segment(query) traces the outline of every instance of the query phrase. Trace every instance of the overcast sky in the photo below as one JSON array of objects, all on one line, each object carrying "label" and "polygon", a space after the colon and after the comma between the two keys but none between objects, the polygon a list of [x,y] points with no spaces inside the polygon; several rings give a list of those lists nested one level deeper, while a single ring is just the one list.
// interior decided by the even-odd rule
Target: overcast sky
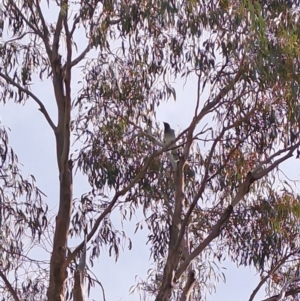
[{"label": "overcast sky", "polygon": [[[52,210],[57,211],[58,201],[58,173],[55,155],[55,142],[53,134],[43,116],[38,110],[36,104],[32,101],[28,101],[25,106],[16,105],[9,102],[5,107],[1,107],[1,119],[3,124],[11,128],[9,136],[11,145],[17,154],[20,162],[24,165],[22,169],[24,175],[32,174],[36,177],[38,186],[47,196],[47,202]],[[114,257],[108,257],[108,252],[102,252],[98,264],[91,270],[97,275],[104,286],[108,301],[123,300],[139,301],[138,295],[128,295],[129,288],[135,284],[135,276],[146,279],[146,273],[150,266],[148,246],[146,246],[147,232],[143,231],[133,235],[135,224],[140,218],[136,217],[130,222],[125,223],[125,231],[133,241],[133,247],[131,251],[126,248],[115,265]],[[259,276],[254,277],[255,271],[243,268],[238,269],[231,262],[225,262],[226,285],[220,282],[217,286],[217,292],[208,299],[212,301],[237,300],[248,300],[249,296],[259,281]],[[158,121],[168,121],[176,129],[186,128],[194,111],[196,88],[196,82],[191,80],[182,89],[182,84],[176,85],[177,91],[177,102],[171,101],[161,106],[157,113]],[[48,110],[55,119],[56,115],[55,103],[51,85],[45,82],[36,81],[33,91],[43,100]],[[90,190],[83,176],[77,175],[74,180],[74,197],[80,197],[82,193]],[[101,300],[100,289],[95,288],[91,297],[97,300]],[[113,216],[116,228],[122,227],[118,221],[118,216],[117,211]],[[73,75],[73,82],[79,81],[79,73]],[[71,241],[69,247],[75,247],[77,242]],[[261,299],[265,294],[260,294]]]},{"label": "overcast sky", "polygon": [[[38,106],[30,99],[25,106],[16,105],[10,102],[4,107],[0,105],[0,116],[2,125],[12,128],[9,134],[10,144],[18,155],[20,162],[24,165],[22,169],[24,175],[33,174],[37,180],[38,187],[47,195],[47,202],[52,210],[57,212],[58,204],[58,173],[55,155],[55,142],[53,134],[44,117],[38,110]],[[134,243],[131,251],[125,250],[121,252],[119,260],[115,265],[114,258],[108,257],[108,252],[102,252],[98,264],[94,266],[92,270],[98,277],[105,289],[107,301],[125,300],[138,301],[139,295],[129,295],[129,288],[136,283],[136,275],[146,280],[146,272],[150,268],[149,251],[146,245],[147,234],[145,230],[134,235],[135,224],[140,218],[136,217],[131,222],[125,223],[125,230]],[[197,84],[195,79],[190,78],[184,87],[182,82],[176,83],[177,101],[172,101],[161,105],[157,113],[157,118],[160,122],[167,121],[177,130],[185,128],[190,122],[193,115],[196,97]],[[226,284],[222,283],[217,284],[217,292],[207,299],[214,301],[237,301],[248,300],[251,293],[260,280],[253,270],[242,268],[237,269],[234,264],[225,261],[224,265],[226,277]],[[52,86],[49,81],[44,83],[37,79],[32,90],[44,103],[53,120],[56,120],[56,108]],[[80,197],[82,193],[89,190],[86,180],[78,174],[74,180],[74,197]],[[72,75],[73,83],[73,97],[80,87],[76,83],[81,79],[78,67]],[[292,162],[284,163],[284,170],[292,178],[298,176]],[[95,288],[91,297],[98,301],[102,300],[100,287]],[[112,215],[117,228],[121,227],[116,213]],[[257,296],[256,300],[263,300],[264,294],[263,289]],[[56,14],[50,13],[46,16],[53,20]],[[76,247],[76,241],[70,241],[70,247]],[[80,49],[86,45],[78,43]],[[49,254],[45,254],[45,258],[49,258]]]}]

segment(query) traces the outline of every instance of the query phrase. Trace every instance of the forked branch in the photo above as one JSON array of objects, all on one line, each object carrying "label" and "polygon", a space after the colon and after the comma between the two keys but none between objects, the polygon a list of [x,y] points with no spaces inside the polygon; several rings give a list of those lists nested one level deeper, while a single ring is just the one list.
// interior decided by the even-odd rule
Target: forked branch
[{"label": "forked branch", "polygon": [[222,227],[228,220],[233,211],[234,207],[238,204],[249,191],[252,184],[266,175],[275,168],[281,163],[287,159],[292,156],[293,151],[300,145],[300,141],[298,143],[291,147],[286,155],[282,157],[277,160],[267,168],[263,169],[259,166],[261,168],[257,168],[253,171],[248,173],[245,180],[240,186],[238,192],[234,198],[231,203],[227,208],[222,215],[219,220],[212,229],[211,232],[198,247],[196,247],[185,261],[181,265],[178,269],[176,273],[176,279],[178,279],[184,272],[189,265],[191,261],[203,251],[220,233]]},{"label": "forked branch", "polygon": [[253,301],[255,296],[263,285],[278,269],[292,256],[298,253],[299,253],[299,249],[297,249],[294,251],[286,255],[277,263],[276,263],[268,273],[268,274],[261,279],[257,286],[253,291],[249,299],[249,301]]},{"label": "forked branch", "polygon": [[247,115],[233,123],[223,128],[219,135],[215,138],[209,153],[208,155],[207,162],[205,168],[205,172],[202,181],[201,185],[190,206],[186,214],[182,223],[182,227],[178,238],[177,246],[179,245],[184,235],[186,226],[191,215],[199,199],[202,195],[205,189],[206,185],[208,181],[209,171],[209,167],[211,163],[212,158],[218,143],[222,138],[226,131],[227,131],[237,126],[243,122],[247,119],[249,115],[251,115],[254,110],[254,107]]},{"label": "forked branch", "polygon": [[[88,234],[86,238],[87,243],[90,239],[91,239],[96,232],[100,224],[105,217],[110,213],[120,197],[124,195],[132,188],[133,188],[136,183],[140,181],[142,177],[146,174],[147,170],[154,158],[161,154],[167,150],[168,146],[164,146],[163,148],[158,151],[154,152],[147,160],[143,167],[130,184],[123,189],[119,191],[117,191],[111,202],[110,202],[108,206],[102,213],[95,222],[94,226]],[[64,264],[63,270],[64,269],[66,269],[70,262],[75,258],[79,251],[83,248],[85,241],[82,242],[82,243],[78,245],[74,251],[69,255]]]}]

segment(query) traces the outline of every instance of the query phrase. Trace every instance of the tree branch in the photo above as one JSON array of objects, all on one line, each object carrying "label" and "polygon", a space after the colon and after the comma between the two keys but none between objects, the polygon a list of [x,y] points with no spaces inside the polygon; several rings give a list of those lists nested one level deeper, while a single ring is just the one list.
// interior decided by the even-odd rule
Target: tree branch
[{"label": "tree branch", "polygon": [[211,232],[198,247],[197,246],[189,256],[181,265],[178,269],[176,273],[176,279],[178,279],[186,269],[192,260],[202,252],[208,245],[208,244],[220,234],[221,228],[227,221],[232,213],[234,208],[240,201],[249,191],[252,184],[266,175],[277,166],[288,158],[292,156],[293,151],[300,145],[300,141],[297,144],[290,148],[289,147],[290,151],[286,155],[281,158],[277,160],[269,167],[264,169],[260,169],[255,172],[248,172],[245,180],[240,186],[238,192],[234,198],[231,203],[224,212],[218,222],[216,223]]},{"label": "tree branch", "polygon": [[34,34],[34,32],[32,32],[28,31],[30,32],[25,32],[19,36],[14,38],[11,38],[11,39],[4,42],[3,47],[4,47],[8,44],[18,40],[20,40],[25,36],[28,34]]},{"label": "tree branch", "polygon": [[89,44],[83,51],[80,55],[71,62],[70,66],[73,67],[79,63],[82,59],[84,59],[86,54],[90,51],[91,47]]},{"label": "tree branch", "polygon": [[181,230],[176,247],[179,245],[184,235],[185,229],[187,225],[189,218],[193,211],[198,201],[205,189],[207,183],[209,170],[210,163],[212,159],[212,157],[218,142],[220,141],[226,131],[230,130],[230,129],[235,127],[243,122],[254,112],[255,108],[255,106],[248,114],[239,120],[228,126],[223,128],[220,134],[216,137],[210,150],[205,168],[205,172],[200,188],[198,192],[195,196],[186,214],[182,223],[182,227]]},{"label": "tree branch", "polygon": [[64,13],[67,13],[64,11],[63,5],[66,4],[66,1],[62,1],[57,19],[56,27],[55,32],[53,38],[52,51],[52,55],[51,62],[52,64],[54,60],[58,59],[59,42],[60,36],[62,29],[63,25]]},{"label": "tree branch", "polygon": [[43,113],[48,123],[54,132],[56,132],[57,128],[54,124],[45,107],[41,100],[34,94],[30,91],[29,90],[24,88],[13,80],[12,78],[7,75],[6,75],[1,72],[0,73],[0,77],[4,78],[7,82],[8,83],[17,88],[22,92],[29,96],[40,106],[39,110]]},{"label": "tree branch", "polygon": [[51,47],[50,47],[48,39],[49,35],[49,31],[44,18],[41,10],[39,5],[39,1],[36,1],[35,6],[36,4],[38,14],[41,20],[44,33],[41,32],[38,27],[34,27],[29,21],[29,20],[22,12],[17,6],[13,0],[9,1],[9,2],[17,12],[22,19],[27,25],[28,27],[32,29],[37,36],[41,38],[44,43],[50,62],[51,60]]},{"label": "tree branch", "polygon": [[[84,59],[86,55],[91,49],[90,40],[88,44],[88,45],[79,56],[72,61],[71,66],[72,68]],[[76,28],[76,26],[79,22],[80,20],[80,16],[77,16],[74,21],[72,27],[70,34],[71,38],[72,37]],[[97,2],[95,2],[95,4],[92,10],[91,15],[92,15],[91,18],[92,19],[97,6]],[[91,37],[94,25],[93,21],[92,24],[90,26],[90,37]],[[95,23],[95,24],[99,24],[100,19],[101,17],[101,13]],[[116,22],[115,24],[117,24]]]},{"label": "tree branch", "polygon": [[28,27],[34,31],[34,33],[42,39],[43,39],[43,36],[39,29],[39,28],[34,27],[29,21],[29,17],[28,19],[17,6],[15,1],[10,0],[9,3],[11,6],[12,4],[13,9],[16,10],[16,11],[24,22],[25,22]]},{"label": "tree branch", "polygon": [[[261,162],[255,170],[257,170],[258,171],[249,172],[247,176],[247,178],[250,174],[250,178],[248,182],[248,184],[246,180],[241,186],[242,189],[239,189],[239,192],[233,200],[232,200],[231,204],[234,208],[244,196],[246,194],[249,192],[250,186],[252,183],[260,179],[265,176],[271,171],[275,168],[281,163],[292,156],[293,151],[300,145],[300,142],[289,148],[289,152],[284,156],[275,161],[275,162],[268,167],[264,169],[261,168]],[[276,153],[281,153],[282,151],[282,150],[278,152]]]},{"label": "tree branch", "polygon": [[[300,287],[296,287],[298,288],[291,289],[285,292],[285,297],[292,296],[296,295],[296,294],[300,293]],[[275,295],[266,299],[260,301],[280,301],[280,299],[278,299],[280,296],[280,294],[276,294],[278,295]]]},{"label": "tree branch", "polygon": [[196,117],[198,114],[198,112],[200,101],[201,92],[200,94],[201,88],[201,77],[202,76],[198,75],[198,79],[197,94],[197,102],[196,104],[194,116]]},{"label": "tree branch", "polygon": [[70,36],[72,37],[75,31],[77,23],[78,24],[80,20],[80,16],[81,15],[77,16],[74,20],[71,31],[70,32]]},{"label": "tree branch", "polygon": [[[144,165],[144,166],[129,185],[123,189],[117,192],[108,206],[101,214],[95,222],[95,223],[92,229],[88,235],[87,235],[86,239],[87,243],[93,236],[97,230],[101,222],[105,217],[108,213],[110,213],[113,208],[120,197],[127,193],[130,189],[134,187],[134,185],[140,181],[142,177],[146,174],[148,168],[154,158],[159,155],[166,151],[167,147],[168,146],[164,146],[163,148],[158,151],[154,153],[149,157]],[[64,264],[63,269],[67,268],[67,267],[71,261],[75,258],[79,251],[83,248],[85,241],[82,241],[76,248],[67,258]]]},{"label": "tree branch", "polygon": [[79,264],[76,270],[75,269],[74,282],[73,295],[74,293],[73,301],[85,301],[85,297],[84,278],[84,274],[86,266],[86,237],[85,239],[84,246],[82,255],[81,256]]},{"label": "tree branch", "polygon": [[255,296],[264,283],[266,282],[268,278],[274,274],[286,261],[289,257],[294,255],[299,252],[299,249],[298,249],[293,252],[286,255],[269,271],[267,275],[263,277],[257,286],[253,291],[249,299],[249,301],[253,301]]},{"label": "tree branch", "polygon": [[5,275],[1,270],[0,268],[0,276],[4,282],[12,296],[15,301],[20,301],[20,300],[16,292],[13,288],[12,286]]},{"label": "tree branch", "polygon": [[70,139],[67,137],[70,137],[70,129],[71,107],[71,68],[72,50],[71,39],[68,24],[68,8],[65,8],[63,16],[63,22],[65,33],[66,40],[67,56],[65,65],[63,78],[65,87],[64,108],[64,118],[62,122],[63,142],[62,152],[60,158],[60,165],[64,170],[65,166],[65,162],[68,160],[70,148]]},{"label": "tree branch", "polygon": [[[225,97],[238,81],[242,74],[244,57],[241,62],[241,66],[235,76],[233,80],[225,86],[211,102],[209,102],[205,105],[197,116],[195,116],[189,128],[187,135],[188,137],[186,145],[184,151],[184,158],[187,159],[189,154],[189,150],[192,142],[193,141],[192,137],[196,126],[203,118],[205,116]],[[197,99],[197,105],[200,101],[200,94],[198,90]]]},{"label": "tree branch", "polygon": [[[261,163],[256,167],[255,171],[251,172],[248,173],[247,178],[249,175],[251,176],[249,181],[247,182],[245,181],[241,186],[238,193],[232,201],[231,204],[234,207],[238,204],[241,199],[249,192],[250,186],[253,182],[258,180],[265,176],[271,171],[275,168],[281,163],[292,156],[293,151],[300,145],[300,142],[289,148],[289,152],[284,156],[275,161],[275,162],[268,167],[264,169],[261,168]],[[282,153],[282,150],[281,150],[276,153]]]},{"label": "tree branch", "polygon": [[43,37],[44,35],[43,41],[45,45],[46,50],[48,55],[49,60],[51,60],[51,48],[49,44],[49,30],[46,23],[44,16],[41,10],[41,8],[39,2],[41,1],[37,0],[35,2],[35,3],[37,10],[38,15],[41,21],[43,30],[44,31]]},{"label": "tree branch", "polygon": [[175,160],[173,155],[172,154],[171,150],[180,148],[183,145],[177,145],[174,147],[170,148],[171,144],[172,145],[181,138],[188,129],[185,130],[177,136],[175,140],[170,142],[169,144],[166,144],[157,139],[152,135],[149,133],[145,131],[139,126],[130,121],[129,120],[129,124],[131,124],[134,128],[138,130],[139,132],[134,138],[138,136],[145,136],[155,144],[162,147],[167,146],[168,148],[166,154],[172,166],[172,170],[175,171],[177,167],[177,163]]},{"label": "tree branch", "polygon": [[286,295],[287,289],[292,283],[300,281],[300,277],[298,276],[299,277],[295,277],[287,281],[286,282],[283,286],[281,291],[279,295],[277,300],[279,301],[283,301]]},{"label": "tree branch", "polygon": [[187,280],[181,296],[180,301],[188,301],[193,288],[196,282],[195,276],[195,272],[194,271],[190,271],[188,275],[188,279]]},{"label": "tree branch", "polygon": [[181,275],[182,275],[189,265],[191,261],[203,251],[209,244],[209,243],[219,235],[221,230],[221,227],[226,223],[233,211],[233,209],[232,205],[229,205],[213,228],[211,232],[198,247],[194,249],[194,250],[185,260],[179,267],[175,275],[175,279],[179,279]]},{"label": "tree branch", "polygon": [[[194,118],[187,130],[187,140],[183,152],[183,156],[179,161],[175,176],[175,206],[170,233],[170,240],[168,249],[168,255],[164,270],[162,284],[155,300],[160,301],[168,299],[172,289],[172,282],[179,278],[182,273],[186,270],[193,258],[194,252],[188,256],[188,257],[181,266],[180,273],[177,271],[174,278],[173,272],[177,269],[179,261],[178,249],[181,244],[189,216],[196,204],[192,204],[182,224],[180,217],[182,206],[181,202],[184,200],[184,179],[182,174],[185,163],[188,158],[191,146],[193,142],[193,133],[198,123],[218,104],[219,104],[224,97],[232,88],[240,78],[242,74],[242,68],[240,68],[233,80],[220,91],[213,101],[208,101],[197,116],[194,116]],[[228,208],[228,216],[226,211],[224,216],[222,216],[220,222],[215,227],[214,231],[203,243],[204,248],[209,244],[211,240],[218,236],[220,229],[218,229],[229,217],[233,209],[231,205]],[[200,101],[200,94],[198,90],[197,103]],[[209,165],[207,165],[206,172],[207,174]],[[204,190],[204,185],[201,186]]]}]

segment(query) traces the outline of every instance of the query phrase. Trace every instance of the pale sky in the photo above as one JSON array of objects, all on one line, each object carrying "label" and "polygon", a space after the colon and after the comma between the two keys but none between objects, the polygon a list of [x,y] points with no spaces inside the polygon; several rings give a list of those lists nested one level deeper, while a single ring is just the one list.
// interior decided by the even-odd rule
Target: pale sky
[{"label": "pale sky", "polygon": [[[37,109],[37,105],[32,101],[28,101],[25,107],[11,103],[1,108],[1,119],[3,124],[11,128],[9,135],[11,145],[17,154],[20,162],[24,165],[22,169],[24,175],[31,173],[36,177],[38,186],[47,196],[46,202],[56,211],[58,202],[58,174],[55,156],[55,142],[53,134],[43,116]],[[129,288],[135,284],[135,275],[146,280],[146,273],[151,263],[149,259],[149,251],[146,245],[147,235],[146,231],[139,232],[133,236],[135,225],[139,218],[133,218],[132,222],[127,222],[124,229],[133,242],[133,247],[131,251],[125,248],[116,264],[113,257],[108,257],[108,251],[101,252],[99,262],[92,270],[98,277],[105,289],[107,301],[124,300],[139,301],[139,295],[128,295]],[[225,261],[226,284],[221,283],[217,284],[217,292],[207,299],[213,301],[248,300],[251,293],[259,281],[259,276],[254,277],[255,271],[243,268],[237,269],[234,264]],[[197,85],[195,81],[189,80],[183,91],[182,86],[177,85],[177,102],[172,101],[161,106],[157,113],[157,120],[162,121],[169,121],[174,128],[178,130],[187,126],[194,111],[195,94]],[[55,119],[56,113],[55,102],[53,98],[52,87],[49,83],[37,81],[33,90],[44,102],[48,110]],[[88,185],[82,176],[77,175],[74,180],[74,198],[89,190]],[[90,299],[101,300],[100,293],[100,288],[96,287]],[[117,228],[121,227],[118,218],[117,210],[113,217],[114,223]],[[75,84],[80,77],[77,73],[72,76]],[[77,242],[71,241],[68,246],[75,247]],[[262,299],[265,295],[261,292],[256,300]]]},{"label": "pale sky", "polygon": [[[58,172],[56,164],[54,136],[43,115],[38,111],[38,107],[34,101],[28,100],[25,106],[9,103],[4,107],[0,106],[0,116],[2,125],[12,128],[9,134],[10,144],[18,156],[19,160],[24,166],[22,167],[23,175],[33,174],[37,180],[38,187],[48,196],[46,200],[52,210],[57,211],[58,203]],[[142,216],[125,223],[124,229],[133,242],[133,247],[131,251],[126,248],[121,254],[116,264],[113,257],[108,257],[108,252],[102,251],[99,261],[92,270],[98,277],[105,289],[107,301],[127,300],[138,301],[139,295],[129,295],[129,288],[135,284],[135,276],[139,276],[145,280],[147,271],[151,265],[149,258],[150,253],[146,244],[147,234],[145,230],[133,235],[135,224]],[[177,102],[171,101],[161,105],[157,113],[157,118],[160,122],[167,121],[177,130],[185,128],[189,124],[194,113],[194,108],[196,97],[197,84],[195,79],[190,78],[184,87],[182,82],[176,83]],[[217,283],[217,292],[207,299],[213,301],[246,301],[259,281],[259,277],[255,275],[254,269],[238,268],[230,262],[225,262],[226,283]],[[56,120],[56,108],[52,86],[49,81],[43,82],[36,80],[32,90],[44,103],[53,120]],[[90,188],[83,176],[77,175],[74,180],[74,198],[79,197]],[[293,163],[290,161],[284,164],[284,170],[292,179],[299,175],[293,167]],[[79,68],[74,68],[73,73],[73,97],[80,87],[76,85],[80,79]],[[102,301],[101,289],[96,285],[89,300]],[[112,214],[115,227],[121,229],[117,214]],[[254,300],[260,300],[264,298],[263,288]],[[73,240],[69,242],[69,247],[75,247],[78,242]],[[86,45],[78,43],[80,49]],[[55,14],[49,14],[52,20]]]}]

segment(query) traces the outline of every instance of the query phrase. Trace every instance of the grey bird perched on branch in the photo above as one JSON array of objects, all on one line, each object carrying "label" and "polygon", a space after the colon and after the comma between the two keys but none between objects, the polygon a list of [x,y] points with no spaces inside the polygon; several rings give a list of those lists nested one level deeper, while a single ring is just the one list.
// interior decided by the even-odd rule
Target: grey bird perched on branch
[{"label": "grey bird perched on branch", "polygon": [[[176,139],[175,132],[170,126],[169,123],[163,122],[164,124],[164,140],[167,145],[168,145],[173,141]],[[173,157],[175,161],[178,161],[179,159],[178,149],[176,147],[176,143],[175,143],[171,145],[170,144],[170,148],[172,148],[171,152],[172,152]]]}]

